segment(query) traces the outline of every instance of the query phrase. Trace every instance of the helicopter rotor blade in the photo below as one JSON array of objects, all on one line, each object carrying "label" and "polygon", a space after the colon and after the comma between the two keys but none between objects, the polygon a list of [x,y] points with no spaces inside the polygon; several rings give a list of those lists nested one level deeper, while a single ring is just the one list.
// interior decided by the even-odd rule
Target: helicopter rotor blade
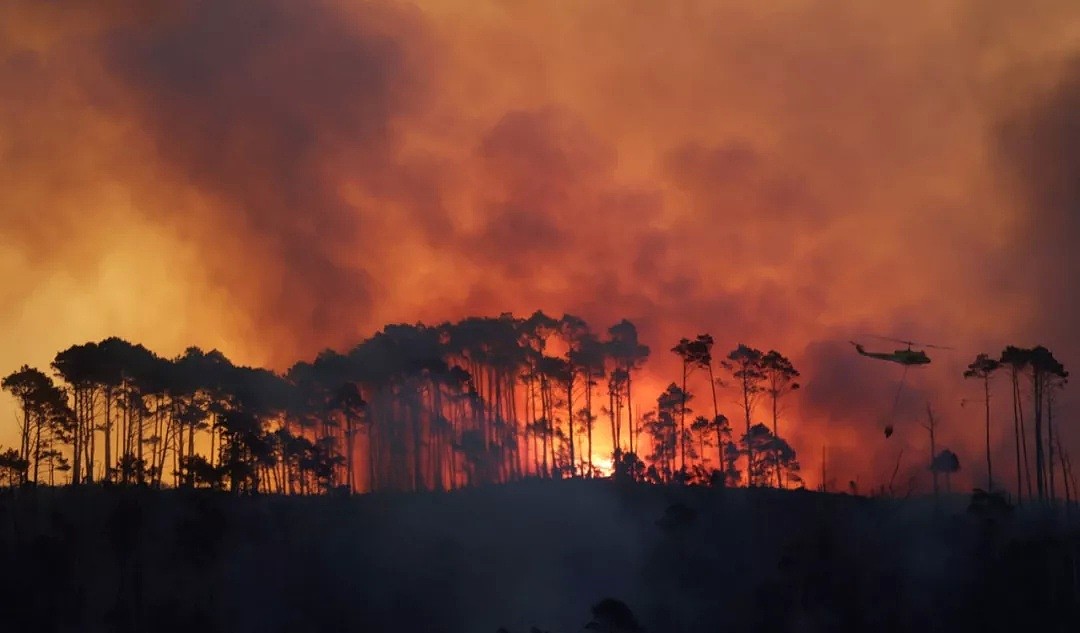
[{"label": "helicopter rotor blade", "polygon": [[882,340],[893,342],[900,344],[911,345],[915,345],[916,343],[912,341],[903,340],[895,338],[875,335],[870,335],[874,338]]},{"label": "helicopter rotor blade", "polygon": [[909,347],[916,346],[934,349],[951,350],[955,349],[951,347],[921,343],[909,340],[904,340],[896,338],[871,335],[872,337],[901,344],[908,345]]}]

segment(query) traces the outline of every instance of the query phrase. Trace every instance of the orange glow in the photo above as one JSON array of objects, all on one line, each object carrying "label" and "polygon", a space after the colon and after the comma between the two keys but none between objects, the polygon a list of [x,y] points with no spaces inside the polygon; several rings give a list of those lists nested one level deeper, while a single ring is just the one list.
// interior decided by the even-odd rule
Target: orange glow
[{"label": "orange glow", "polygon": [[[625,317],[635,322],[653,354],[634,384],[636,410],[643,413],[682,371],[670,348],[682,337],[710,331],[719,357],[741,342],[787,354],[802,373],[803,390],[788,397],[779,428],[799,452],[808,488],[819,485],[821,447],[828,446],[830,479],[873,487],[889,480],[900,448],[905,448],[900,479],[924,475],[926,439],[919,425],[928,399],[942,415],[939,443],[960,453],[963,477],[982,478],[981,411],[958,403],[981,396],[960,376],[977,352],[1046,343],[1068,367],[1080,361],[1070,286],[1026,237],[1038,212],[1008,169],[999,129],[1067,77],[1080,50],[1073,2],[997,3],[974,16],[969,2],[625,2],[476,1],[268,3],[238,12],[229,2],[199,4],[203,9],[147,9],[139,2],[110,3],[108,10],[61,11],[45,3],[17,0],[0,10],[0,374],[26,363],[45,369],[58,349],[116,334],[170,356],[191,345],[220,349],[236,362],[283,369],[326,348],[345,349],[389,322],[435,322],[510,311],[580,314],[599,330]],[[854,356],[849,338],[890,351],[896,346],[865,339],[871,333],[955,346],[933,355],[934,365],[909,372],[902,402],[893,410],[901,368]],[[995,451],[1004,473],[1012,466],[1007,394],[995,399]],[[712,414],[708,381],[698,372],[690,379],[694,410]],[[11,400],[0,395],[0,446],[15,441]],[[734,389],[724,388],[719,403],[737,431],[744,425]],[[888,418],[898,433],[886,443],[880,430]],[[1045,297],[1057,297],[1064,307],[1041,311]],[[596,442],[611,444],[601,415]],[[594,447],[594,463],[610,451]]]}]

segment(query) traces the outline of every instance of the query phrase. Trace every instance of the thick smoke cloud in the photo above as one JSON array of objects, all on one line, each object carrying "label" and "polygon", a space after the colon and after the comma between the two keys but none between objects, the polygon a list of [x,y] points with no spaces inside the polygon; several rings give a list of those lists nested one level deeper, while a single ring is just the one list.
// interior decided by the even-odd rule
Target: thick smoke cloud
[{"label": "thick smoke cloud", "polygon": [[257,327],[312,341],[328,335],[339,343],[358,329],[355,321],[373,302],[370,274],[350,256],[381,238],[376,208],[349,203],[340,188],[352,182],[378,197],[397,194],[388,175],[396,167],[400,133],[394,127],[422,102],[427,72],[419,51],[425,37],[417,15],[395,6],[365,3],[359,15],[348,16],[326,3],[271,2],[254,4],[228,1],[188,3],[104,34],[100,47],[109,73],[129,96],[121,106],[151,138],[165,177],[195,188],[212,203],[193,223],[191,215],[201,212],[165,204],[147,205],[147,213],[176,225],[183,234],[193,225],[215,272],[229,291],[243,297]]},{"label": "thick smoke cloud", "polygon": [[1020,225],[1017,254],[1025,260],[1025,267],[1033,292],[1032,303],[1037,306],[1033,324],[1057,342],[1069,345],[1069,353],[1080,353],[1076,343],[1075,323],[1080,315],[1080,295],[1072,286],[1080,270],[1080,257],[1076,248],[1080,235],[1080,117],[1080,54],[1062,64],[1049,85],[1036,90],[1032,98],[1006,117],[999,129],[1000,156],[1016,192],[1030,210]]},{"label": "thick smoke cloud", "polygon": [[[630,317],[654,352],[638,391],[643,407],[679,372],[671,344],[709,330],[720,354],[741,342],[785,352],[805,374],[806,390],[792,398],[784,421],[809,470],[820,445],[845,446],[851,478],[889,476],[897,443],[922,451],[919,433],[898,434],[882,449],[880,422],[892,403],[895,371],[854,355],[846,340],[874,333],[954,346],[913,383],[906,418],[916,420],[929,399],[943,412],[943,439],[969,464],[979,463],[978,412],[958,406],[973,390],[959,376],[974,354],[1011,344],[1048,343],[1069,366],[1080,354],[1072,327],[1077,305],[1066,281],[1080,266],[1070,247],[1077,233],[1076,78],[1075,3],[804,3],[687,2],[493,3],[305,2],[225,0],[151,8],[123,1],[92,9],[73,3],[12,2],[0,7],[0,271],[7,282],[0,290],[1,362],[8,371],[25,362],[43,366],[67,344],[119,334],[170,354],[189,344],[223,348],[235,361],[283,367],[322,348],[345,346],[389,321],[437,321],[505,311],[579,314],[599,326]],[[1008,454],[1006,425],[994,430],[1000,453]]]}]

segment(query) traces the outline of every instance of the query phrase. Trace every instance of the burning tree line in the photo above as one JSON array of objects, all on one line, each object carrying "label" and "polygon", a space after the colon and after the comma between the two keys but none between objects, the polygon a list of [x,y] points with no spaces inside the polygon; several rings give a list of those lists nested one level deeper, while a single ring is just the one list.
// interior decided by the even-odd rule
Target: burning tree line
[{"label": "burning tree line", "polygon": [[[19,446],[0,453],[0,474],[10,483],[57,483],[57,473],[68,473],[72,484],[106,482],[304,494],[330,490],[432,490],[508,481],[530,476],[556,478],[601,476],[592,451],[598,433],[608,434],[617,476],[659,482],[696,480],[724,486],[741,483],[740,459],[749,465],[749,484],[798,482],[796,452],[776,434],[780,397],[797,387],[798,372],[777,352],[764,353],[741,345],[720,363],[734,378],[744,405],[745,433],[734,443],[728,419],[718,409],[711,336],[684,339],[672,351],[683,359],[683,378],[658,397],[656,411],[634,412],[632,379],[651,353],[625,318],[601,334],[573,314],[556,319],[538,311],[529,317],[474,317],[437,326],[392,324],[343,354],[327,350],[310,362],[298,362],[282,375],[263,369],[235,365],[219,352],[190,348],[174,359],[162,358],[143,346],[115,338],[74,346],[57,354],[51,365],[55,378],[26,365],[1,381],[21,406]],[[708,370],[714,415],[691,418],[686,378],[695,370]],[[750,422],[760,396],[772,399],[772,428]]]}]

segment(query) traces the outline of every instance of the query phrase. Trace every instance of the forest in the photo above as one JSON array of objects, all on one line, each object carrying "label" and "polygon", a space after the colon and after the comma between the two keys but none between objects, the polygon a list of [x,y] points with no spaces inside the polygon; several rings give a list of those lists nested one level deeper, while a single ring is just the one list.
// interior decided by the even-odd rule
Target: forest
[{"label": "forest", "polygon": [[[628,319],[600,331],[573,314],[555,318],[538,311],[529,316],[470,317],[452,324],[392,324],[343,353],[328,350],[281,373],[233,364],[223,353],[191,347],[176,358],[165,358],[140,345],[116,338],[73,346],[56,354],[49,373],[26,365],[3,378],[2,385],[19,403],[19,445],[0,452],[0,481],[8,485],[100,483],[225,490],[235,493],[302,494],[447,490],[533,478],[565,479],[609,477],[640,482],[731,487],[803,488],[799,456],[781,433],[785,398],[800,388],[800,373],[783,353],[742,345],[718,354],[711,334],[681,339],[669,351],[680,358],[682,370],[647,410],[635,405],[634,379],[653,352]],[[981,382],[985,396],[987,490],[1005,487],[993,478],[990,432],[991,377],[1006,374],[1013,404],[1016,498],[1075,499],[1075,478],[1055,426],[1055,401],[1069,374],[1048,349],[1007,346],[998,358],[979,353],[963,376]],[[927,463],[934,476],[956,472],[961,462],[952,450],[931,448]],[[717,388],[737,393],[738,411],[721,412]],[[703,396],[687,389],[692,373],[703,372],[711,389]]]}]

